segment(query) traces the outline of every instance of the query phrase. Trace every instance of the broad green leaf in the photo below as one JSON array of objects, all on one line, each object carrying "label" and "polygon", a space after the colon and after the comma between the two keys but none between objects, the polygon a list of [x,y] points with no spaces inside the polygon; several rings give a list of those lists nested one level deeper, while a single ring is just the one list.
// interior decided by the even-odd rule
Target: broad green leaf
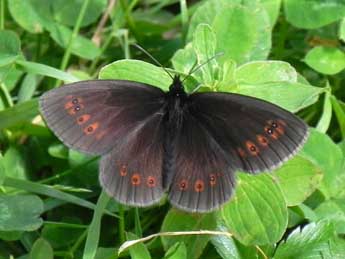
[{"label": "broad green leaf", "polygon": [[[151,257],[151,256],[147,248],[144,243],[139,243],[130,247],[129,248],[129,252],[132,259],[150,259]],[[127,235],[127,240],[131,240],[138,239],[138,238],[135,234],[128,232]]]},{"label": "broad green leaf", "polygon": [[343,199],[332,199],[326,201],[322,203],[315,209],[315,213],[316,215],[318,220],[326,219],[332,222],[333,223],[338,234],[345,234],[345,200]]},{"label": "broad green leaf", "polygon": [[273,180],[272,176],[265,174],[255,176],[241,173],[238,176],[236,191],[234,196],[231,201],[224,206],[221,212],[225,224],[231,233],[233,233],[235,238],[245,245],[261,245],[274,243],[280,240],[286,229],[288,221],[288,214],[284,197],[282,191],[277,183]]},{"label": "broad green leaf", "polygon": [[1,111],[0,112],[0,122],[1,120],[0,129],[2,129],[12,127],[17,125],[23,122],[31,121],[34,117],[38,115],[38,103],[36,99],[32,99],[32,100],[27,101],[14,106],[5,110]]},{"label": "broad green leaf", "polygon": [[7,65],[14,62],[18,57],[20,55],[21,49],[21,44],[19,38],[15,32],[4,30],[0,30],[0,67],[3,66]]},{"label": "broad green leaf", "polygon": [[230,2],[227,0],[220,0],[216,1],[206,1],[205,3],[198,7],[193,16],[190,22],[190,24],[188,30],[188,34],[187,38],[190,40],[192,39],[194,31],[198,25],[203,23],[206,24],[212,25],[214,19],[220,12],[222,10],[226,7],[229,7],[236,4],[241,4],[241,0],[234,0]]},{"label": "broad green leaf", "polygon": [[169,248],[164,257],[164,259],[186,259],[187,257],[187,251],[186,247],[184,243],[180,243],[178,242]]},{"label": "broad green leaf", "polygon": [[345,2],[342,0],[331,0],[327,1],[307,0],[284,0],[284,9],[287,20],[293,25],[299,28],[309,29],[313,29],[318,28],[336,21],[342,18],[345,14]]},{"label": "broad green leaf", "polygon": [[310,161],[299,156],[298,156],[286,163],[279,169],[275,171],[275,175],[277,178],[284,195],[286,202],[288,206],[295,206],[300,204],[311,194],[315,191],[320,184],[323,175],[319,169],[312,163]]},{"label": "broad green leaf", "polygon": [[[90,40],[82,36],[78,35],[73,41],[71,49],[71,52],[76,55],[83,58],[91,60],[94,59],[100,55],[101,53],[100,49]],[[55,24],[48,27],[51,36],[61,47],[66,48],[68,45],[72,34],[72,30],[67,27],[63,25],[57,24]]]},{"label": "broad green leaf", "polygon": [[8,91],[12,91],[15,87],[17,83],[21,77],[23,73],[23,72],[15,67],[14,64],[10,64],[5,66],[0,67],[0,81],[2,81],[2,82],[8,90]]},{"label": "broad green leaf", "polygon": [[260,0],[260,1],[267,12],[269,16],[271,25],[272,29],[273,28],[277,20],[279,13],[281,5],[282,0]]},{"label": "broad green leaf", "polygon": [[62,71],[53,67],[48,66],[40,63],[31,62],[22,60],[17,60],[16,63],[20,67],[25,71],[33,74],[44,75],[42,76],[47,76],[58,79],[68,82],[75,82],[80,80],[76,77],[68,73]]},{"label": "broad green leaf", "polygon": [[[172,208],[167,214],[164,219],[162,227],[161,232],[185,231],[202,230],[212,230],[216,227],[214,215],[212,214],[190,214],[179,211]],[[166,251],[177,242],[184,243],[187,249],[187,258],[199,258],[207,244],[210,239],[210,237],[206,235],[186,235],[184,236],[178,236],[174,237],[162,236],[161,238],[163,246]]]},{"label": "broad green leaf", "polygon": [[[102,68],[99,74],[99,79],[116,79],[129,80],[149,84],[160,88],[163,90],[168,90],[170,85],[172,81],[168,74],[161,68],[145,62],[137,60],[120,60],[107,65]],[[137,72],[140,71],[140,73]]]},{"label": "broad green leaf", "polygon": [[310,128],[311,132],[309,138],[302,151],[300,154],[308,159],[314,163],[321,169],[324,174],[320,189],[326,197],[335,197],[343,188],[342,183],[338,181],[340,176],[341,171],[343,164],[343,155],[341,150],[339,146],[334,143],[331,138],[324,134]]},{"label": "broad green leaf", "polygon": [[294,230],[288,237],[286,241],[279,244],[274,257],[276,259],[295,259],[316,258],[314,257],[308,257],[312,254],[314,254],[315,250],[320,253],[322,253],[324,249],[327,249],[327,243],[330,239],[334,237],[334,229],[332,224],[330,224],[326,221],[323,221],[315,223],[311,223],[303,227],[303,230],[299,227]]},{"label": "broad green leaf", "polygon": [[53,157],[64,159],[67,159],[69,154],[68,149],[67,147],[60,143],[57,143],[55,144],[50,145],[48,149],[48,153]]},{"label": "broad green leaf", "polygon": [[296,83],[297,81],[297,72],[289,63],[281,61],[253,61],[255,62],[250,62],[243,65],[237,68],[235,72],[236,80],[240,83],[242,82],[252,84],[258,84],[272,82],[278,82],[283,81],[287,82]]},{"label": "broad green leaf", "polygon": [[[83,1],[59,0],[53,0],[52,3],[52,8],[54,17],[59,23],[73,27],[75,25],[83,3]],[[104,10],[107,4],[107,0],[90,0],[88,5],[84,16],[81,23],[81,26],[86,26],[91,24],[97,20]]]},{"label": "broad green leaf", "polygon": [[[193,36],[193,48],[197,56],[198,63],[199,65],[204,64],[200,69],[202,72],[203,83],[207,85],[212,85],[216,75],[215,71],[218,67],[216,60],[208,60],[215,55],[216,43],[216,37],[210,26],[206,24],[200,24],[196,29]],[[208,62],[205,64],[203,63]]]},{"label": "broad green leaf", "polygon": [[240,83],[237,87],[234,92],[254,97],[268,101],[284,108],[292,112],[296,112],[314,103],[318,100],[319,95],[324,91],[324,89],[303,84],[286,82],[282,81],[283,82],[275,82],[259,84],[244,84]]},{"label": "broad green leaf", "polygon": [[23,28],[28,31],[32,33],[39,33],[43,32],[44,29],[43,22],[42,18],[37,11],[37,6],[36,6],[34,1],[28,0],[23,1],[21,0],[10,0],[12,1],[8,1],[8,4],[9,10],[12,16],[17,23]]},{"label": "broad green leaf", "polygon": [[35,242],[30,252],[29,258],[32,259],[53,259],[54,257],[53,249],[52,248],[50,244],[45,240],[41,238],[38,238]]},{"label": "broad green leaf", "polygon": [[[171,60],[172,64],[173,64],[174,69],[185,74],[188,74],[196,63],[197,61],[197,57],[191,43],[189,43],[183,48],[185,49],[181,49],[177,50]],[[201,77],[199,80],[202,81]],[[196,74],[192,75],[195,76],[195,75]]]},{"label": "broad green leaf", "polygon": [[42,224],[43,220],[39,217],[42,212],[43,214],[43,203],[41,199],[37,196],[33,195],[0,195],[0,231],[32,231],[38,229]]},{"label": "broad green leaf", "polygon": [[326,133],[330,125],[332,116],[332,105],[330,96],[330,91],[326,91],[325,93],[324,100],[323,109],[321,117],[318,122],[316,128],[319,132],[324,133]]},{"label": "broad green leaf", "polygon": [[305,62],[312,68],[317,71],[324,74],[330,75],[337,74],[345,68],[345,53],[338,49],[333,47],[315,47],[308,52],[305,58]]},{"label": "broad green leaf", "polygon": [[4,155],[3,161],[4,173],[5,176],[12,177],[19,179],[26,179],[26,175],[27,171],[25,158],[21,147],[14,146],[10,146],[6,151]]},{"label": "broad green leaf", "polygon": [[224,56],[220,59],[225,60],[231,59],[234,60],[239,64],[254,60],[262,60],[267,58],[271,47],[271,29],[268,15],[261,5],[257,5],[256,8],[250,8],[238,5],[224,8],[213,20],[212,27],[216,35],[217,43],[217,52],[224,52]]},{"label": "broad green leaf", "polygon": [[20,239],[23,233],[23,231],[0,231],[0,239],[7,241],[15,241]]},{"label": "broad green leaf", "polygon": [[22,102],[30,100],[33,96],[37,87],[38,83],[38,79],[36,75],[32,74],[27,74],[24,78],[21,84],[20,89],[18,93],[18,103],[22,103]]}]

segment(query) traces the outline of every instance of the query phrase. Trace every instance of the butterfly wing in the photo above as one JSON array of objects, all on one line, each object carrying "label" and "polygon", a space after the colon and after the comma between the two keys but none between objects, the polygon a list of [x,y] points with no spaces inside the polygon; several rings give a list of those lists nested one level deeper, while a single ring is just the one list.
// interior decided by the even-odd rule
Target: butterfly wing
[{"label": "butterfly wing", "polygon": [[163,113],[156,113],[139,125],[136,130],[123,139],[110,153],[102,157],[100,168],[100,182],[110,196],[114,197],[118,201],[127,205],[146,206],[153,204],[159,201],[164,193],[162,185],[162,173],[164,133],[163,120]]},{"label": "butterfly wing", "polygon": [[186,111],[183,116],[181,126],[177,134],[173,143],[173,162],[169,170],[174,173],[173,177],[170,182],[169,199],[172,204],[177,207],[184,210],[194,212],[206,212],[218,207],[229,199],[232,193],[234,186],[234,175],[235,169],[226,154],[200,120],[192,114]]},{"label": "butterfly wing", "polygon": [[139,126],[146,119],[161,109],[164,101],[164,92],[157,88],[146,84],[129,81],[119,80],[89,80],[75,83],[51,90],[42,95],[39,102],[41,112],[48,126],[64,144],[71,148],[87,153],[96,155],[103,154],[111,150],[120,141]]},{"label": "butterfly wing", "polygon": [[308,133],[308,127],[303,121],[293,114],[273,104],[254,98],[237,94],[215,93],[198,93],[190,96],[192,104],[190,108],[197,118],[210,133],[221,147],[236,168],[253,173],[260,171],[271,170],[279,166],[297,152],[307,139]]}]

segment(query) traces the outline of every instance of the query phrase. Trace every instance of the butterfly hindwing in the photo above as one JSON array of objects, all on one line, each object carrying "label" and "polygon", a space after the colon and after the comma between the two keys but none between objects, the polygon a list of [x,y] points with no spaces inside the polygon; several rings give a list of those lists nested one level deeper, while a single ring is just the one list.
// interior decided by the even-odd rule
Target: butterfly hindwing
[{"label": "butterfly hindwing", "polygon": [[181,209],[193,212],[206,212],[218,207],[228,200],[233,192],[234,184],[234,177],[235,169],[221,148],[216,142],[210,132],[205,129],[200,121],[192,115],[187,112],[183,117],[181,126],[175,138],[173,146],[173,162],[170,170],[175,173],[170,183],[169,198],[172,204]]},{"label": "butterfly hindwing", "polygon": [[163,142],[164,134],[162,121],[163,113],[156,113],[149,118],[138,125],[136,129],[125,138],[108,154],[103,157],[100,164],[100,183],[105,189],[107,193],[123,204],[139,206],[147,206],[155,203],[159,201],[163,194],[162,179],[163,147]]},{"label": "butterfly hindwing", "polygon": [[75,83],[51,90],[42,95],[40,99],[40,109],[45,120],[48,125],[62,142],[69,147],[90,154],[103,154],[109,151],[115,146],[117,141],[123,138],[142,121],[161,109],[164,98],[164,93],[159,89],[145,84],[121,80],[89,80]]},{"label": "butterfly hindwing", "polygon": [[256,172],[260,171],[271,170],[277,167],[296,153],[305,141],[308,135],[308,127],[301,119],[289,112],[273,104],[254,98],[236,94],[214,93],[198,93],[190,96],[192,105],[190,106],[191,111],[210,133],[221,147],[227,154],[227,157],[235,164],[237,168],[249,172]]}]

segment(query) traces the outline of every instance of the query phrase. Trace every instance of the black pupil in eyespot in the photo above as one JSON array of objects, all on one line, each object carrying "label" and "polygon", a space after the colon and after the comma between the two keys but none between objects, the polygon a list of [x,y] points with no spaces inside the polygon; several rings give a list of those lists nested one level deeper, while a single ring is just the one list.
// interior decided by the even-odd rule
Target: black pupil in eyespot
[{"label": "black pupil in eyespot", "polygon": [[77,104],[78,103],[78,99],[74,98],[72,101],[73,104]]}]

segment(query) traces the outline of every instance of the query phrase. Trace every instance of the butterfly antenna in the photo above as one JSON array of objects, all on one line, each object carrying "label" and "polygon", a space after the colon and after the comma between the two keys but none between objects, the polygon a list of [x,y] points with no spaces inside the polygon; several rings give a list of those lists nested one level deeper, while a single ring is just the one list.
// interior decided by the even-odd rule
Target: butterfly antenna
[{"label": "butterfly antenna", "polygon": [[159,66],[167,73],[172,80],[174,80],[174,78],[166,68],[156,59],[147,51],[139,45],[137,44],[131,44],[134,46],[145,54],[149,57]]},{"label": "butterfly antenna", "polygon": [[192,74],[211,61],[219,56],[225,55],[223,54],[225,53],[221,52],[216,54],[215,55],[208,59],[206,61],[201,64],[197,66],[196,65],[197,63],[194,64],[189,72],[182,81],[182,83]]}]

